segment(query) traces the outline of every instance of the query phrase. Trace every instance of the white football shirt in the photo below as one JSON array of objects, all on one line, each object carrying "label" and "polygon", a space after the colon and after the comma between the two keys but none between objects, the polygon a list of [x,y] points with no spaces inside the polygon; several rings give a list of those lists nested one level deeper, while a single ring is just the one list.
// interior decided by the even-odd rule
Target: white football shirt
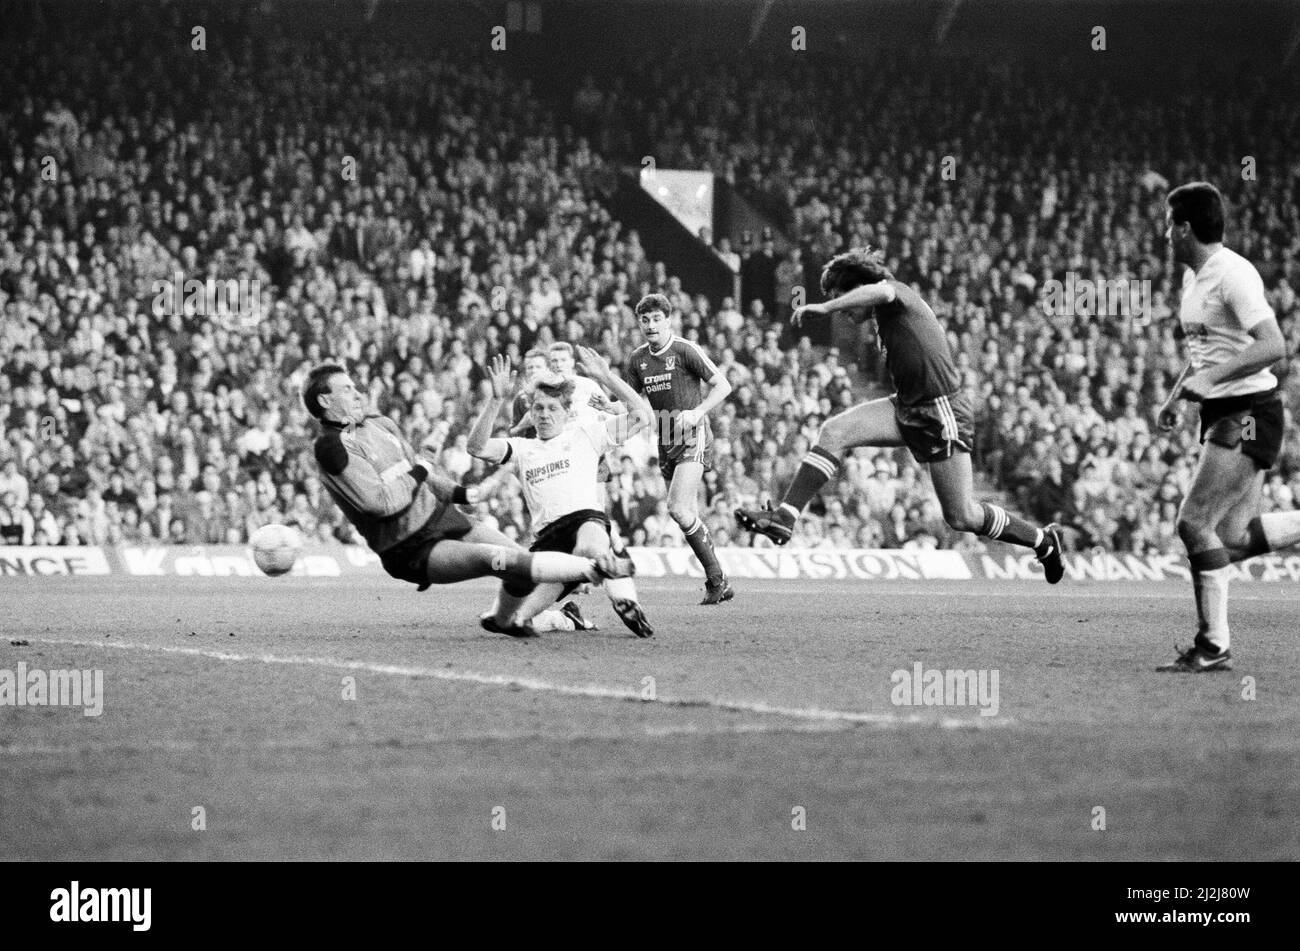
[{"label": "white football shirt", "polygon": [[510,437],[506,440],[511,450],[510,460],[523,486],[524,498],[532,518],[534,531],[539,532],[560,517],[581,510],[604,511],[604,501],[599,491],[604,487],[597,482],[597,469],[602,455],[616,445],[601,415],[593,412],[570,421],[558,435],[550,439]]},{"label": "white football shirt", "polygon": [[[1255,267],[1245,258],[1227,248],[1220,248],[1208,258],[1199,273],[1187,268],[1184,274],[1181,296],[1180,321],[1185,332],[1193,370],[1197,372],[1222,364],[1245,350],[1255,340],[1247,332],[1262,321],[1275,316],[1265,297],[1263,282]],[[1251,375],[1219,384],[1207,394],[1208,399],[1265,392],[1277,386],[1277,378],[1266,368]]]},{"label": "white football shirt", "polygon": [[569,378],[574,384],[572,399],[572,405],[575,412],[580,407],[590,407],[593,397],[605,397],[599,385],[589,378],[581,376],[575,374]]}]

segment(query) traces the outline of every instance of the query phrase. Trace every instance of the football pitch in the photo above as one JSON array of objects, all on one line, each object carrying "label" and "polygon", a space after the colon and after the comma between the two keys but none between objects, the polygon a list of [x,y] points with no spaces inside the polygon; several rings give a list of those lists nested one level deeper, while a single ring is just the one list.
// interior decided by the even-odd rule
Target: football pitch
[{"label": "football pitch", "polygon": [[[1192,606],[1184,585],[1012,582],[737,582],[738,600],[717,608],[697,607],[701,591],[684,580],[646,580],[640,590],[658,636],[643,642],[629,636],[598,591],[581,602],[602,629],[518,641],[483,633],[475,623],[494,587],[480,582],[424,593],[389,579],[5,578],[0,669],[103,671],[101,715],[66,706],[0,706],[0,855],[11,860],[465,859],[1284,860],[1300,857],[1299,594],[1294,586],[1242,583],[1233,588],[1234,672],[1192,676],[1154,673],[1191,634]],[[932,693],[933,672],[959,672]],[[980,682],[964,697],[949,687]]]}]

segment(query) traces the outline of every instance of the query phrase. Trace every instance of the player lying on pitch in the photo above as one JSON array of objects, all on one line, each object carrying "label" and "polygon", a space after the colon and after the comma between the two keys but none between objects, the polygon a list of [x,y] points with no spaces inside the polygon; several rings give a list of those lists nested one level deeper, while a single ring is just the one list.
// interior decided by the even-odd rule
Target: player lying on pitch
[{"label": "player lying on pitch", "polygon": [[[577,348],[584,370],[631,409],[627,415],[572,414],[573,384],[561,376],[533,381],[529,409],[537,437],[494,438],[491,434],[501,409],[514,393],[515,375],[505,357],[495,356],[489,374],[493,394],[476,421],[468,440],[468,452],[488,462],[513,465],[520,480],[537,538],[530,550],[535,553],[561,552],[602,561],[614,557],[609,518],[603,508],[597,471],[604,454],[650,423],[648,413],[629,386],[612,374],[605,360],[588,347]],[[653,635],[630,577],[608,578],[604,587],[618,616],[639,638]],[[532,617],[565,594],[562,584],[540,585],[516,609],[513,627],[528,628]]]},{"label": "player lying on pitch", "polygon": [[892,396],[865,402],[825,421],[816,444],[803,461],[778,509],[736,510],[739,527],[768,536],[779,545],[787,544],[802,510],[825,483],[838,474],[844,452],[860,446],[907,447],[918,462],[928,466],[945,521],[952,529],[1031,548],[1043,567],[1047,582],[1057,584],[1064,573],[1059,532],[1053,524],[1041,529],[991,503],[974,501],[972,463],[973,425],[970,396],[965,393],[943,329],[933,311],[913,288],[892,278],[879,252],[857,248],[834,257],[823,269],[820,288],[830,301],[797,308],[790,318],[797,327],[806,316],[824,316],[837,311],[861,312],[860,319],[876,319],[887,367],[896,391]]},{"label": "player lying on pitch", "polygon": [[1185,333],[1190,361],[1158,415],[1159,428],[1168,433],[1179,419],[1174,402],[1180,399],[1199,403],[1201,456],[1178,516],[1177,530],[1188,551],[1199,625],[1193,644],[1157,670],[1181,674],[1232,669],[1227,611],[1230,563],[1300,543],[1300,510],[1260,513],[1264,476],[1279,456],[1284,434],[1284,407],[1271,366],[1287,356],[1287,347],[1257,270],[1247,259],[1222,245],[1225,219],[1221,194],[1209,183],[1193,182],[1174,189],[1167,197],[1166,232],[1177,265],[1184,266],[1179,318]]},{"label": "player lying on pitch", "polygon": [[431,462],[421,459],[391,419],[367,413],[367,402],[342,365],[330,363],[312,369],[303,388],[303,404],[324,428],[314,447],[323,485],[393,577],[416,584],[421,591],[434,584],[447,584],[490,575],[503,580],[494,609],[480,620],[486,630],[516,636],[533,636],[531,629],[513,627],[514,612],[538,583],[568,583],[629,577],[633,572],[631,561],[606,552],[593,559],[552,551],[527,552],[496,530],[465,517],[454,504],[475,504],[477,493],[434,471]]}]

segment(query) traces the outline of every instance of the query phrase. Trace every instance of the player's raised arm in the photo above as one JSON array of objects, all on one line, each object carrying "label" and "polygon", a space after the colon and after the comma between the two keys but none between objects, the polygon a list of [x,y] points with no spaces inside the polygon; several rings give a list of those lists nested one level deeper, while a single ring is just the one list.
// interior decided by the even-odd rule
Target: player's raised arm
[{"label": "player's raised arm", "polygon": [[870,309],[894,301],[898,295],[894,286],[888,281],[881,281],[876,283],[860,285],[825,302],[805,305],[795,310],[791,316],[791,323],[796,327],[801,325],[803,318],[811,316],[827,316],[837,311],[867,308],[867,314],[871,313]]},{"label": "player's raised arm", "polygon": [[494,357],[489,373],[492,395],[485,405],[468,436],[467,450],[471,455],[498,464],[506,458],[509,447],[505,439],[495,438],[491,435],[502,406],[508,400],[514,389],[515,372],[511,369],[507,357],[499,355]]},{"label": "player's raised arm", "polygon": [[577,346],[577,353],[580,364],[591,378],[614,395],[618,403],[626,409],[622,414],[610,409],[611,415],[606,424],[611,437],[618,444],[650,424],[651,416],[648,408],[631,386],[612,371],[605,359],[593,349],[583,346]]}]

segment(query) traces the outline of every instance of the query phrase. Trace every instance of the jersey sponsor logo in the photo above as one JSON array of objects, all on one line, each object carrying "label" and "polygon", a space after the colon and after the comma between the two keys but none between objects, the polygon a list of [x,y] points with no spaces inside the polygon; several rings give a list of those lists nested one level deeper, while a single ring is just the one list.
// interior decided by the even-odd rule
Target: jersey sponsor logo
[{"label": "jersey sponsor logo", "polygon": [[524,476],[527,483],[532,484],[566,471],[570,468],[570,459],[560,459],[524,470]]},{"label": "jersey sponsor logo", "polygon": [[646,375],[643,380],[643,387],[646,393],[666,391],[671,389],[672,378],[673,374],[670,372],[665,373]]}]

